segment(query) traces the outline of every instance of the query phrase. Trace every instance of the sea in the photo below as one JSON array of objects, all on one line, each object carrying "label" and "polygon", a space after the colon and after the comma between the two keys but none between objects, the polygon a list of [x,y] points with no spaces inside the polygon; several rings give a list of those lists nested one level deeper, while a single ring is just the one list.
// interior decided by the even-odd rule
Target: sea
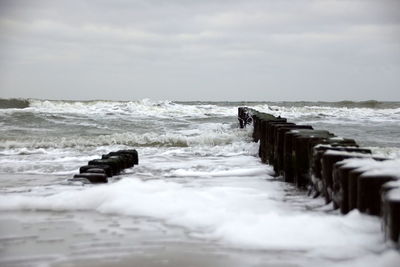
[{"label": "sea", "polygon": [[[328,130],[339,136],[355,139],[361,147],[370,148],[376,156],[400,159],[400,102],[366,101],[362,102],[188,102],[143,100],[133,101],[65,101],[26,99],[0,99],[0,266],[257,266],[291,267],[298,266],[399,266],[400,253],[391,242],[385,239],[380,218],[353,211],[343,216],[320,198],[313,198],[275,175],[271,166],[261,163],[258,154],[258,145],[251,138],[253,126],[239,129],[237,115],[239,106],[246,106],[275,115],[279,115],[299,124],[310,124],[316,129]],[[103,154],[122,149],[137,149],[139,156],[139,165],[125,170],[119,175],[110,178],[107,184],[88,184],[70,179],[90,160],[98,158]]]}]

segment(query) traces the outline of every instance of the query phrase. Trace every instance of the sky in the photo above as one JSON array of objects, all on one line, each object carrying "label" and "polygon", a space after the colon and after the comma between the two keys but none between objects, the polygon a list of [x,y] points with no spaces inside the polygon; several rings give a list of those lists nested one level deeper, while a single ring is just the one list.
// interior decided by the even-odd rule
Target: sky
[{"label": "sky", "polygon": [[400,101],[400,1],[396,0],[119,0],[34,0],[0,0],[0,98],[26,98],[80,100],[138,100],[146,98],[157,100],[267,101],[318,101],[363,100]]}]

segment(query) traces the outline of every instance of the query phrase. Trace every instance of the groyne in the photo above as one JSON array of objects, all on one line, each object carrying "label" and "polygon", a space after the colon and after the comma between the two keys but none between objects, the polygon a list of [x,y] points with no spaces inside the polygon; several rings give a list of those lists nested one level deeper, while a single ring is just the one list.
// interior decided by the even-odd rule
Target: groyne
[{"label": "groyne", "polygon": [[327,204],[331,204],[334,209],[339,209],[343,215],[356,208],[361,212],[382,217],[382,227],[386,238],[392,241],[400,249],[400,160],[395,160],[373,156],[371,150],[360,147],[354,139],[340,137],[328,131],[322,130],[316,130],[310,125],[298,125],[284,118],[265,113],[246,107],[238,107],[238,114],[239,124],[242,129],[251,123],[254,128],[252,137],[255,142],[259,142],[259,156],[262,162],[272,165],[277,176],[281,176],[283,181],[295,184],[298,187],[307,190],[310,196],[315,197],[322,196]]},{"label": "groyne", "polygon": [[74,175],[72,181],[81,181],[89,183],[108,183],[108,178],[119,174],[123,170],[127,168],[131,168],[139,164],[139,159],[137,151],[134,149],[130,149],[128,150],[120,150],[112,152],[102,155],[102,157],[98,159],[94,159],[88,162],[88,164],[80,167],[79,170],[79,174]]}]

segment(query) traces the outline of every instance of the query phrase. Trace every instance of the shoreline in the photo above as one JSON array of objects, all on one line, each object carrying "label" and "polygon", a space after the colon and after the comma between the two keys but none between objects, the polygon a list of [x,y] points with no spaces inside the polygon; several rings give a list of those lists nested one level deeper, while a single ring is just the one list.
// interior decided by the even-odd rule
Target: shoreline
[{"label": "shoreline", "polygon": [[275,266],[297,266],[296,259],[304,252],[300,251],[235,249],[226,247],[212,241],[190,237],[183,228],[165,225],[159,221],[146,218],[110,215],[105,215],[93,212],[59,212],[37,211],[1,211],[0,216],[0,266],[55,266],[59,267],[70,266],[120,266],[141,266],[145,267],[162,266],[250,266],[266,261],[271,262]]}]

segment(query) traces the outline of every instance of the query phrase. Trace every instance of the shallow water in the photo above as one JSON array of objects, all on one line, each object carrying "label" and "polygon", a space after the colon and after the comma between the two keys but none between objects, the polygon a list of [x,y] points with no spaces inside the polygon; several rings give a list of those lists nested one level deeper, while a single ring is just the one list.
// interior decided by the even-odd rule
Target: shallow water
[{"label": "shallow water", "polygon": [[[319,199],[312,199],[276,178],[269,166],[261,164],[257,156],[258,144],[251,142],[251,127],[243,130],[237,128],[237,106],[246,104],[259,110],[283,116],[294,122],[312,125],[316,128],[327,129],[341,136],[356,139],[361,145],[372,148],[376,154],[400,159],[400,103],[266,103],[212,103],[196,102],[186,103],[141,101],[133,102],[92,101],[84,102],[30,100],[30,107],[0,109],[0,264],[8,266],[36,266],[99,265],[98,258],[106,265],[110,263],[129,266],[133,262],[141,266],[180,266],[194,265],[223,266],[304,266],[336,265],[343,266],[394,266],[400,257],[383,238],[379,219],[354,212],[342,217]],[[111,179],[107,185],[87,185],[67,181],[87,161],[114,150],[131,147],[138,149],[140,164]],[[182,257],[183,250],[188,256]]]}]

